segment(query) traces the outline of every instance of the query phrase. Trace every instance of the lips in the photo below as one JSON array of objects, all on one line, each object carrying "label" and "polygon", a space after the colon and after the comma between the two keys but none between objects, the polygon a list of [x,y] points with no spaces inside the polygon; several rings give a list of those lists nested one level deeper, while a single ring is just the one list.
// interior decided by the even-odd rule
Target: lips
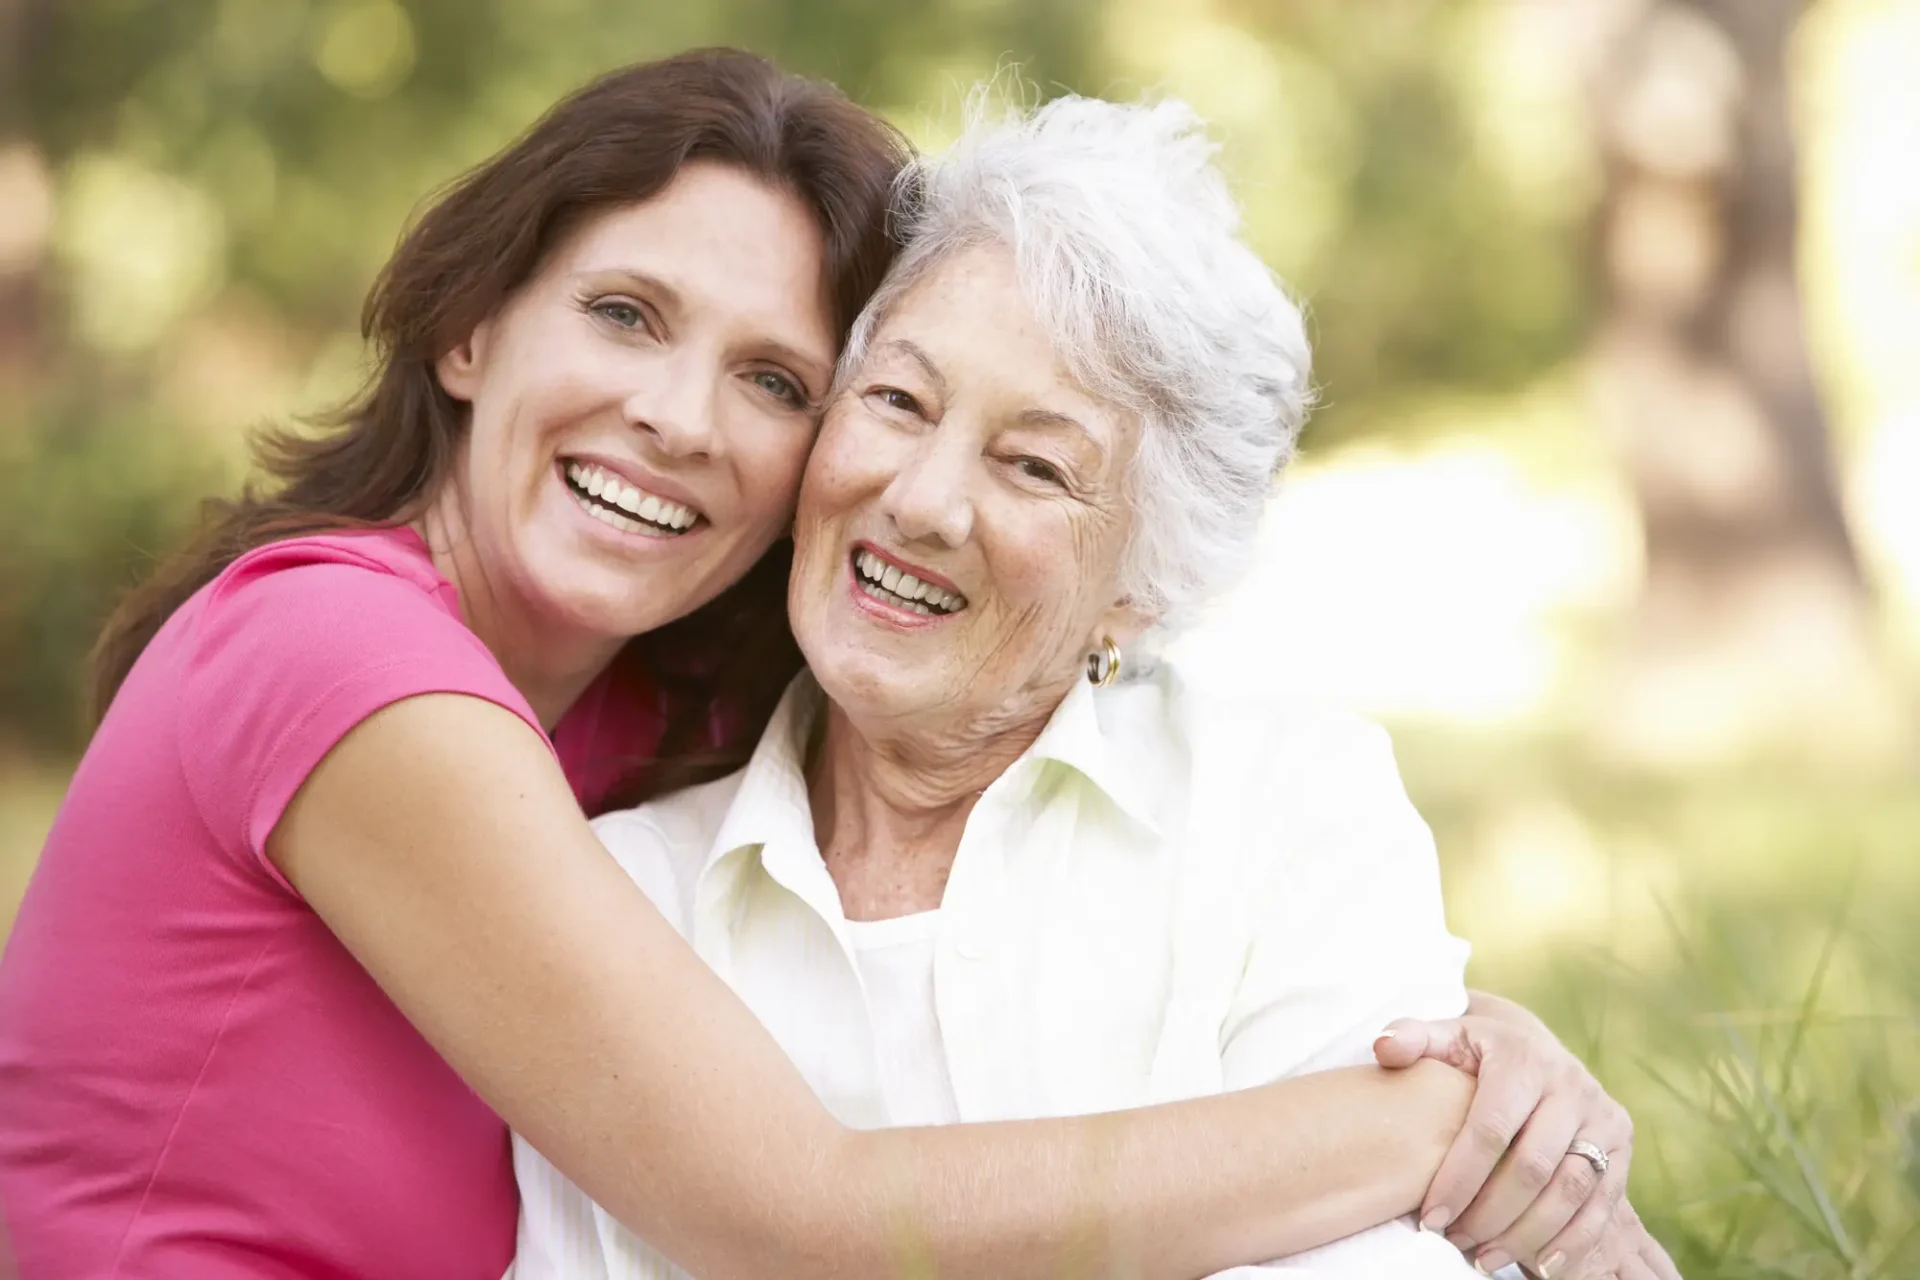
[{"label": "lips", "polygon": [[858,588],[873,598],[891,606],[922,615],[946,616],[965,610],[968,602],[963,595],[923,579],[866,548],[856,547],[851,554],[851,565]]},{"label": "lips", "polygon": [[564,463],[564,478],[570,493],[588,514],[622,531],[657,537],[679,537],[694,528],[701,520],[700,514],[691,507],[640,489],[605,467],[589,462],[570,460]]}]

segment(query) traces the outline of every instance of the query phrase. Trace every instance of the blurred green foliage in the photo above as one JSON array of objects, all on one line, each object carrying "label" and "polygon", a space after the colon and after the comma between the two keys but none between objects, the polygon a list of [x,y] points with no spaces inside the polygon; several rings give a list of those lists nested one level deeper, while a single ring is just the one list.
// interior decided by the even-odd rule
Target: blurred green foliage
[{"label": "blurred green foliage", "polygon": [[193,496],[225,482],[218,468],[178,448],[166,423],[141,412],[138,401],[117,407],[109,419],[93,404],[50,397],[40,403],[41,419],[24,427],[0,417],[0,536],[11,549],[0,563],[0,740],[9,734],[29,744],[71,745],[84,740],[86,652],[118,593],[179,537]]},{"label": "blurred green foliage", "polygon": [[[1042,93],[1180,91],[1218,120],[1255,240],[1311,307],[1327,406],[1313,427],[1321,440],[1395,422],[1395,408],[1432,387],[1501,388],[1533,377],[1573,351],[1590,300],[1573,264],[1581,203],[1542,199],[1487,147],[1484,84],[1467,52],[1489,6],[1471,3],[1229,5],[1220,14],[1112,0],[722,0],[702,5],[638,5],[610,0],[274,0],[26,0],[14,50],[23,135],[51,171],[58,211],[50,249],[33,283],[36,340],[27,384],[5,416],[0,540],[28,551],[4,572],[0,628],[0,727],[25,740],[68,749],[81,742],[74,696],[78,663],[114,593],[176,535],[207,483],[230,484],[239,414],[280,418],[347,391],[360,369],[353,333],[363,292],[421,198],[510,139],[558,96],[602,69],[704,43],[742,44],[829,80],[932,143],[951,125],[965,86],[1011,62]],[[209,362],[262,383],[235,410],[200,392]],[[1184,62],[1163,52],[1135,11],[1146,12],[1196,49]]]}]

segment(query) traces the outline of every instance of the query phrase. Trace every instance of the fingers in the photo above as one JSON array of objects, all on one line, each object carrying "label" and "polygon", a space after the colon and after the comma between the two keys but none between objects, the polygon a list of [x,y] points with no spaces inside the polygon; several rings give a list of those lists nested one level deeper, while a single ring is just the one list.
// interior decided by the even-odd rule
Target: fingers
[{"label": "fingers", "polygon": [[1680,1274],[1665,1250],[1645,1229],[1631,1205],[1623,1199],[1616,1210],[1616,1221],[1622,1223],[1633,1244],[1623,1260],[1619,1274],[1622,1280],[1681,1280]]},{"label": "fingers", "polygon": [[[1636,1257],[1652,1280],[1682,1280],[1681,1275],[1665,1249],[1643,1227],[1640,1231],[1639,1246]],[[1627,1212],[1633,1212],[1628,1205]]]},{"label": "fingers", "polygon": [[1614,1167],[1601,1179],[1583,1157],[1565,1156],[1546,1192],[1509,1231],[1486,1246],[1529,1262],[1537,1271],[1553,1280],[1566,1276],[1607,1273],[1595,1269],[1598,1261],[1623,1249],[1606,1249],[1608,1234],[1620,1235],[1615,1213],[1627,1183]]},{"label": "fingers", "polygon": [[[1508,1255],[1524,1259],[1547,1259],[1557,1253],[1578,1265],[1596,1249],[1598,1239],[1611,1223],[1615,1208],[1623,1199],[1628,1182],[1632,1131],[1622,1111],[1610,1126],[1590,1127],[1590,1107],[1572,1107],[1573,1135],[1556,1144],[1563,1153],[1547,1183],[1510,1225],[1497,1233],[1490,1243],[1499,1245]],[[1575,1136],[1585,1136],[1609,1153],[1608,1169],[1603,1178],[1585,1157],[1565,1153]],[[1534,1130],[1556,1137],[1568,1131],[1563,1127],[1547,1128],[1540,1123],[1554,1102],[1545,1103],[1516,1144],[1516,1152],[1528,1147]],[[1474,1232],[1478,1201],[1463,1217],[1459,1230]],[[1483,1201],[1507,1173],[1505,1161],[1481,1196]]]},{"label": "fingers", "polygon": [[1569,1258],[1549,1267],[1542,1274],[1546,1280],[1603,1280],[1625,1274],[1622,1269],[1629,1258],[1635,1256],[1634,1240],[1630,1234],[1620,1229],[1617,1223],[1609,1223],[1601,1233],[1594,1249],[1582,1262]]},{"label": "fingers", "polygon": [[1537,1256],[1537,1251],[1570,1223],[1597,1187],[1600,1179],[1586,1160],[1567,1156],[1569,1146],[1580,1133],[1584,1110],[1577,1101],[1562,1094],[1549,1094],[1527,1121],[1485,1185],[1457,1219],[1447,1234],[1464,1248],[1494,1241],[1504,1246],[1506,1256],[1525,1259]]},{"label": "fingers", "polygon": [[1375,1041],[1373,1047],[1376,1059],[1383,1068],[1396,1069],[1411,1066],[1425,1055],[1430,1041],[1430,1024],[1416,1019],[1399,1019],[1389,1025]]},{"label": "fingers", "polygon": [[[1500,1160],[1533,1113],[1544,1092],[1538,1071],[1523,1062],[1513,1069],[1489,1063],[1482,1073],[1463,1129],[1447,1153],[1422,1205],[1422,1225],[1446,1232],[1481,1192]],[[1469,1242],[1477,1245],[1486,1237],[1477,1237]]]},{"label": "fingers", "polygon": [[[1601,1128],[1585,1130],[1585,1135],[1608,1154],[1608,1170],[1584,1207],[1552,1240],[1538,1247],[1534,1256],[1546,1258],[1559,1253],[1577,1265],[1582,1258],[1593,1254],[1608,1237],[1630,1238],[1637,1251],[1639,1239],[1645,1235],[1637,1215],[1626,1198],[1633,1143],[1632,1126],[1624,1111],[1615,1107],[1608,1124]],[[1584,1157],[1570,1156],[1565,1167],[1586,1166],[1575,1174],[1591,1177],[1593,1167]]]}]

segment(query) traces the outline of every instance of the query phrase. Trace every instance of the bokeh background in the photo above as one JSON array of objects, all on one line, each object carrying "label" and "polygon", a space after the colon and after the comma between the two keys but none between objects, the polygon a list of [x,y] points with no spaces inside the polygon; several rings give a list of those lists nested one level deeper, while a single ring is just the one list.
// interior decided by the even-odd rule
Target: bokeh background
[{"label": "bokeh background", "polygon": [[1476,942],[1475,981],[1539,1007],[1640,1118],[1634,1196],[1691,1277],[1920,1277],[1920,483],[1920,2],[1887,0],[716,0],[693,4],[573,0],[0,0],[0,933],[11,918],[86,728],[79,709],[84,654],[113,596],[191,520],[196,497],[243,480],[247,428],[312,413],[342,398],[365,372],[356,323],[361,295],[417,202],[594,71],[702,43],[744,44],[835,82],[931,147],[950,136],[967,85],[1014,62],[1039,92],[1180,93],[1215,123],[1256,245],[1311,309],[1324,405],[1269,520],[1268,550],[1252,581],[1181,648],[1202,678],[1245,690],[1293,689],[1361,709],[1394,727],[1410,789],[1440,836],[1454,928]]}]

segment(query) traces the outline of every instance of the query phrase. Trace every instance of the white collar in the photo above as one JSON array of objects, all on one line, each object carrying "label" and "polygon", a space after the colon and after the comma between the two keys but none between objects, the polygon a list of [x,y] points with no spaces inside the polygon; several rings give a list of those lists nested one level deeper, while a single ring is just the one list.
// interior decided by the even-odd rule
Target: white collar
[{"label": "white collar", "polygon": [[[812,846],[813,830],[805,767],[805,749],[827,699],[810,672],[803,669],[788,687],[754,751],[707,855],[704,871],[737,851],[791,841]],[[1129,819],[1157,836],[1156,789],[1148,787],[1101,724],[1099,695],[1091,684],[1077,680],[1034,742],[1008,769],[1005,777],[1014,777],[1047,760],[1064,764],[1079,774]]]}]

